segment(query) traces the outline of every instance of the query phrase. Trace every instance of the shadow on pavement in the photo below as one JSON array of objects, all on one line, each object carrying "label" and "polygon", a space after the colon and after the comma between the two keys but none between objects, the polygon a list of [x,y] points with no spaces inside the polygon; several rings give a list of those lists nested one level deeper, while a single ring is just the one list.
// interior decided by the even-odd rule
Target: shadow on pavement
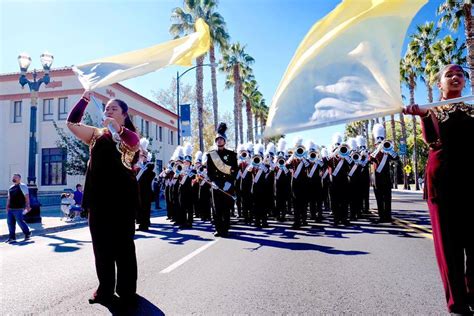
[{"label": "shadow on pavement", "polygon": [[47,234],[42,237],[54,239],[60,241],[59,243],[51,243],[47,245],[54,247],[54,251],[57,252],[71,252],[76,251],[80,249],[81,248],[76,246],[81,246],[85,244],[86,243],[91,243],[91,241],[81,241],[73,239],[65,238],[57,236],[53,234]]},{"label": "shadow on pavement", "polygon": [[122,316],[154,315],[158,315],[160,316],[165,314],[162,310],[152,303],[145,298],[137,294],[138,298],[137,305],[136,307],[127,307],[125,308],[120,306],[119,304],[110,306],[105,306],[108,308],[112,315]]}]

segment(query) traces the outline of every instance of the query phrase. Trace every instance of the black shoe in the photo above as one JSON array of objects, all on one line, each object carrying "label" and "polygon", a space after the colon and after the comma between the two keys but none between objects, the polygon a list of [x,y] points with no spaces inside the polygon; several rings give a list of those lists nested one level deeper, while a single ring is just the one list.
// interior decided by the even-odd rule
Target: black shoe
[{"label": "black shoe", "polygon": [[134,294],[130,295],[126,295],[120,296],[120,305],[122,305],[124,307],[137,307],[138,305],[138,296],[137,294]]},{"label": "black shoe", "polygon": [[114,301],[115,297],[116,299],[115,295],[99,295],[96,293],[94,293],[91,298],[88,299],[89,304],[100,304],[106,306],[107,306],[111,305]]},{"label": "black shoe", "polygon": [[16,241],[16,239],[14,238],[9,238],[4,242],[7,243],[15,243]]},{"label": "black shoe", "polygon": [[221,234],[217,232],[215,232],[214,235],[216,237],[221,237]]},{"label": "black shoe", "polygon": [[31,232],[27,233],[29,234],[25,234],[24,241],[26,241],[30,240],[31,236]]}]

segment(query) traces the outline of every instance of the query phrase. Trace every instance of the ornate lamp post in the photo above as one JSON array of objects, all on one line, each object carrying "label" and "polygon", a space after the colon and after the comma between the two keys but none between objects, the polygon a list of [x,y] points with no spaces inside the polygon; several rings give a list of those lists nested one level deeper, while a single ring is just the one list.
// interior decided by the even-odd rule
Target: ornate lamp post
[{"label": "ornate lamp post", "polygon": [[31,105],[30,122],[29,145],[28,176],[27,178],[28,184],[30,201],[31,211],[25,215],[25,221],[29,223],[34,223],[41,222],[40,209],[40,205],[37,196],[36,173],[36,165],[37,143],[36,138],[37,104],[38,92],[42,83],[47,84],[50,82],[49,72],[54,59],[53,55],[46,52],[39,56],[44,70],[44,74],[38,81],[37,79],[36,68],[33,72],[33,82],[26,78],[26,74],[27,70],[31,63],[31,57],[25,53],[19,54],[18,61],[21,72],[19,80],[20,85],[24,87],[27,83],[30,90]]}]

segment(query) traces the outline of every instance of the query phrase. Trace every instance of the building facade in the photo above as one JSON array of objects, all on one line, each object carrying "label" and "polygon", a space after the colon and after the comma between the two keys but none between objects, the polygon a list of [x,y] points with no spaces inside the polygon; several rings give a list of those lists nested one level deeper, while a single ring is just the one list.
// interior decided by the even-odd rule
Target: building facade
[{"label": "building facade", "polygon": [[[70,67],[51,70],[50,74],[51,82],[47,85],[42,85],[39,92],[37,102],[37,127],[36,180],[39,192],[53,192],[62,191],[67,188],[73,189],[77,183],[83,183],[85,177],[81,175],[67,175],[65,164],[69,154],[58,146],[59,136],[53,121],[69,135],[71,134],[66,127],[66,121],[69,110],[81,97],[84,90]],[[5,192],[11,184],[11,177],[13,173],[21,173],[23,182],[27,183],[28,163],[31,95],[27,85],[23,90],[18,81],[20,73],[0,74],[0,192]],[[109,99],[114,98],[121,99],[127,103],[132,120],[142,137],[148,137],[151,141],[150,150],[153,154],[158,172],[169,158],[177,145],[177,115],[167,109],[118,83],[93,91],[101,104],[97,107],[92,101],[86,110],[96,124],[100,124],[101,114],[99,107],[103,107]],[[32,73],[28,72],[27,78],[32,80]],[[42,71],[38,73],[38,79],[43,75]]]}]

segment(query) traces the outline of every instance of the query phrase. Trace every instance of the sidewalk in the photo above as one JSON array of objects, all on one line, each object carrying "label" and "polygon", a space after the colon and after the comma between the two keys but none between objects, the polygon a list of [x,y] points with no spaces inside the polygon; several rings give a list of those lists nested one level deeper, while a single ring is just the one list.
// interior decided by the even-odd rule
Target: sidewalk
[{"label": "sidewalk", "polygon": [[[41,211],[42,223],[35,223],[27,224],[32,232],[32,237],[39,235],[84,227],[88,225],[87,219],[82,219],[79,221],[72,221],[64,219],[60,210],[60,205],[53,206],[41,207]],[[5,209],[1,209],[0,212],[0,243],[8,239],[8,228]],[[151,217],[166,216],[165,201],[161,199],[160,206],[163,208],[158,210],[152,209],[151,214]],[[17,223],[16,228],[16,238],[21,241],[24,237],[24,236],[20,228]],[[152,202],[152,208],[156,205]]]},{"label": "sidewalk", "polygon": [[415,190],[415,184],[410,184],[410,190],[405,190],[403,184],[399,184],[397,189],[392,189],[392,191],[403,193],[420,194],[422,195],[423,194],[423,190],[421,186],[420,185],[420,190]]}]

